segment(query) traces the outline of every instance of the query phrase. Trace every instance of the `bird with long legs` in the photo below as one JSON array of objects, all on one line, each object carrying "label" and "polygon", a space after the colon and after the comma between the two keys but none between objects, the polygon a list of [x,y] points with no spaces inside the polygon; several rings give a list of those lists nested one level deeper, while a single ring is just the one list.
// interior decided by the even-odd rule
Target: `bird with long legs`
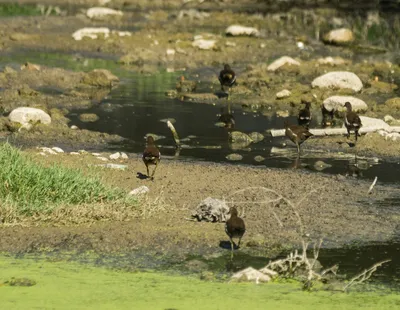
[{"label": "bird with long legs", "polygon": [[[154,180],[154,175],[158,166],[159,162],[160,162],[161,154],[155,143],[153,136],[148,136],[147,139],[146,147],[143,153],[142,158],[147,170],[147,176],[151,178],[151,180]],[[155,167],[151,175],[151,177],[149,173],[149,165],[155,165]]]},{"label": "bird with long legs", "polygon": [[290,125],[287,119],[284,121],[285,133],[285,134],[292,142],[296,144],[298,153],[298,156],[300,156],[300,145],[313,135],[314,134],[310,133],[308,129],[302,126],[296,125]]},{"label": "bird with long legs", "polygon": [[352,106],[350,102],[346,102],[345,105],[347,111],[345,115],[345,126],[347,130],[347,138],[351,137],[350,136],[350,132],[354,130],[355,136],[355,141],[357,141],[358,136],[360,136],[358,132],[362,125],[361,120],[357,113],[353,111],[352,110]]},{"label": "bird with long legs", "polygon": [[228,87],[228,95],[227,99],[229,99],[231,89],[236,83],[236,76],[235,72],[231,69],[230,65],[226,64],[225,63],[223,71],[221,70],[218,78],[221,85],[221,90],[225,93],[224,85]]},{"label": "bird with long legs", "polygon": [[229,211],[230,217],[227,221],[225,225],[225,231],[228,236],[229,236],[231,245],[231,258],[233,258],[233,252],[235,244],[233,240],[233,238],[238,238],[238,243],[237,248],[241,247],[240,246],[240,243],[243,236],[246,231],[245,224],[242,218],[239,217],[237,209],[235,207],[231,207]]}]

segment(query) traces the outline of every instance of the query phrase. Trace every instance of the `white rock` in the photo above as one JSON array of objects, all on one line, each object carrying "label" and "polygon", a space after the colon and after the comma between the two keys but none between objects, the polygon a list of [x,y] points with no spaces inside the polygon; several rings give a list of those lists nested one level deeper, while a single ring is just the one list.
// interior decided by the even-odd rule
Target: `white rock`
[{"label": "white rock", "polygon": [[76,152],[71,152],[68,154],[73,155],[80,155],[80,153]]},{"label": "white rock", "polygon": [[48,155],[44,152],[40,152],[39,154],[43,156],[47,156]]},{"label": "white rock", "polygon": [[61,148],[57,147],[54,147],[51,149],[58,153],[64,153],[64,152]]},{"label": "white rock", "polygon": [[132,34],[131,32],[127,31],[122,31],[112,30],[111,33],[115,35],[117,35],[121,37],[127,36],[131,36]]},{"label": "white rock", "polygon": [[136,196],[148,193],[151,190],[146,186],[144,185],[139,187],[135,189],[134,189],[127,194],[129,195],[134,195]]},{"label": "white rock", "polygon": [[259,30],[253,27],[247,27],[239,25],[230,25],[225,31],[226,35],[237,36],[244,36],[242,35],[249,36],[259,36],[260,34]]},{"label": "white rock", "polygon": [[352,42],[354,38],[353,32],[349,29],[345,28],[339,28],[341,29],[336,29],[329,32],[323,37],[323,41],[330,43],[337,44],[344,44]]},{"label": "white rock", "polygon": [[281,91],[276,94],[276,98],[278,99],[287,98],[285,97],[290,97],[291,93],[289,90],[285,89]]},{"label": "white rock", "polygon": [[101,156],[101,154],[99,153],[92,153],[92,155],[96,157]]},{"label": "white rock", "polygon": [[229,218],[228,214],[229,208],[224,200],[221,200],[210,197],[208,197],[202,201],[197,205],[196,209],[192,215],[195,218],[199,221],[203,221],[202,220],[210,222],[225,222]]},{"label": "white rock", "polygon": [[100,5],[104,5],[112,1],[113,0],[98,0],[98,4]]},{"label": "white rock", "polygon": [[385,115],[384,117],[384,121],[388,123],[394,122],[395,120],[395,118],[390,115]]},{"label": "white rock", "polygon": [[389,133],[385,136],[385,140],[400,141],[400,133],[395,132],[393,133]]},{"label": "white rock", "polygon": [[296,44],[299,49],[303,50],[305,47],[304,43],[300,41],[296,42]]},{"label": "white rock", "polygon": [[238,272],[233,275],[232,275],[231,279],[236,279],[259,282],[267,282],[271,281],[271,277],[270,276],[259,271],[251,267],[249,267],[245,269]]},{"label": "white rock", "polygon": [[287,56],[284,56],[277,59],[268,66],[267,69],[269,71],[275,71],[281,67],[287,64],[289,65],[293,65],[300,66],[300,62],[297,61],[292,58]]},{"label": "white rock", "polygon": [[51,122],[51,118],[47,113],[40,109],[27,107],[21,107],[14,109],[9,115],[9,119],[13,122],[17,122],[23,125],[26,125],[30,123],[34,123],[39,122],[43,124],[50,124]]},{"label": "white rock", "polygon": [[121,158],[124,159],[128,159],[128,155],[126,153],[122,152],[119,154],[121,154]]},{"label": "white rock", "polygon": [[72,37],[76,40],[81,40],[85,37],[88,37],[92,39],[97,39],[99,35],[104,35],[105,39],[109,37],[110,32],[109,28],[103,27],[86,27],[75,31],[72,35]]},{"label": "white rock", "polygon": [[107,16],[111,16],[113,15],[118,16],[122,16],[123,14],[123,12],[118,10],[110,9],[112,8],[100,7],[92,7],[94,8],[89,8],[86,13],[87,16],[92,19],[95,18],[103,18]]},{"label": "white rock", "polygon": [[196,39],[192,44],[193,47],[196,47],[203,50],[208,50],[213,49],[216,45],[216,41],[217,40]]},{"label": "white rock", "polygon": [[125,170],[128,166],[127,165],[123,165],[119,164],[107,163],[109,164],[101,164],[96,166],[98,166],[108,168],[121,170]]},{"label": "white rock", "polygon": [[95,157],[98,159],[104,161],[108,161],[108,158],[99,156],[100,157]]},{"label": "white rock", "polygon": [[277,276],[278,274],[277,272],[270,269],[266,267],[263,268],[259,270],[262,273],[267,275],[271,277]]},{"label": "white rock", "polygon": [[346,102],[350,102],[352,107],[353,111],[357,112],[360,111],[366,111],[368,108],[367,104],[362,100],[351,96],[332,96],[330,97],[329,97],[323,101],[323,105],[327,111],[344,111],[347,109],[343,106]]},{"label": "white rock", "polygon": [[41,147],[42,151],[45,153],[47,153],[53,155],[57,155],[58,153],[52,149],[47,147]]},{"label": "white rock", "polygon": [[82,154],[88,154],[88,152],[86,150],[82,149],[77,151],[79,152],[77,153]]},{"label": "white rock", "polygon": [[230,47],[236,47],[236,43],[235,42],[227,41],[225,44],[225,46]]},{"label": "white rock", "polygon": [[73,125],[69,128],[75,130],[79,128],[75,125]]},{"label": "white rock", "polygon": [[346,88],[351,89],[357,92],[363,88],[363,85],[359,77],[355,74],[351,72],[345,71],[333,71],[335,72],[330,72],[318,77],[312,81],[312,87],[317,87],[326,88],[324,87],[333,88]]},{"label": "white rock", "polygon": [[374,129],[374,131],[377,131],[381,129],[390,132],[390,125],[380,119],[362,116],[360,116],[360,117],[362,124],[362,128],[367,128]]},{"label": "white rock", "polygon": [[333,57],[329,56],[324,58],[320,58],[316,61],[320,64],[323,65],[331,65],[333,66],[338,65],[342,65],[346,63],[346,62],[343,58],[339,57]]},{"label": "white rock", "polygon": [[121,154],[118,152],[115,153],[110,155],[109,158],[113,160],[118,159],[121,157]]},{"label": "white rock", "polygon": [[176,52],[175,49],[167,49],[166,52],[167,55],[171,56],[175,55]]}]

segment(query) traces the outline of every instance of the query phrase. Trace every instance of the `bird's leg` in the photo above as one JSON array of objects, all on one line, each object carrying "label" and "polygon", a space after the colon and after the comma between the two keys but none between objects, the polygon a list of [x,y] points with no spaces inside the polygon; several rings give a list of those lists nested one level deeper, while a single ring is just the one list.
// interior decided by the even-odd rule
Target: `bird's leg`
[{"label": "bird's leg", "polygon": [[362,135],[359,135],[358,130],[355,130],[355,140],[357,141],[358,136],[360,136]]},{"label": "bird's leg", "polygon": [[147,174],[148,177],[150,177],[148,164],[146,164]]},{"label": "bird's leg", "polygon": [[158,161],[155,162],[155,167],[152,173],[151,178],[153,181],[154,179],[154,175],[156,170],[158,166]]},{"label": "bird's leg", "polygon": [[235,244],[232,239],[233,238],[229,237],[229,241],[231,242],[231,250],[233,254],[233,248],[234,250],[235,246],[234,244]]},{"label": "bird's leg", "polygon": [[240,246],[241,238],[240,236],[237,247],[239,248]]},{"label": "bird's leg", "polygon": [[350,131],[351,130],[347,129],[348,135],[347,133],[347,138],[351,137],[350,136]]},{"label": "bird's leg", "polygon": [[300,146],[298,142],[296,142],[297,149],[298,153],[298,158],[300,155]]}]

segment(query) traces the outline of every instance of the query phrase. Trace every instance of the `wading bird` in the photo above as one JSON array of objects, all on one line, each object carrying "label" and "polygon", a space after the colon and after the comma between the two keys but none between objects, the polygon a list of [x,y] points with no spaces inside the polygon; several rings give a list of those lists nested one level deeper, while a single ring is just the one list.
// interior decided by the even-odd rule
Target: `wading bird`
[{"label": "wading bird", "polygon": [[228,92],[228,98],[229,96],[230,90],[232,86],[236,84],[236,75],[235,73],[227,63],[226,65],[225,63],[224,68],[221,72],[220,70],[219,78],[218,76],[221,86],[221,90],[225,93],[224,86],[228,86],[229,87]]},{"label": "wading bird", "polygon": [[150,177],[149,170],[149,165],[155,165],[155,167],[151,176],[151,180],[153,180],[156,169],[160,161],[161,155],[160,151],[158,149],[155,145],[154,143],[154,139],[152,136],[148,136],[147,139],[147,145],[143,153],[142,159],[147,169],[147,176]]},{"label": "wading bird", "polygon": [[234,244],[233,238],[237,238],[239,239],[237,247],[238,248],[240,247],[240,243],[243,236],[246,230],[244,220],[239,217],[238,216],[238,212],[236,208],[235,207],[231,207],[229,211],[230,217],[228,221],[226,222],[225,229],[226,234],[229,236],[231,245],[231,257],[233,257],[233,253],[235,242]]},{"label": "wading bird", "polygon": [[308,129],[302,126],[294,125],[290,125],[288,121],[286,119],[284,123],[285,129],[285,134],[292,142],[296,144],[298,152],[298,157],[300,154],[300,145],[310,137],[314,135],[308,131]]},{"label": "wading bird", "polygon": [[348,139],[350,136],[350,131],[354,131],[355,133],[355,139],[357,142],[357,137],[360,136],[358,132],[362,125],[361,120],[357,113],[356,113],[352,111],[352,107],[350,102],[345,102],[345,106],[347,110],[345,117],[345,126],[348,132],[347,137]]}]

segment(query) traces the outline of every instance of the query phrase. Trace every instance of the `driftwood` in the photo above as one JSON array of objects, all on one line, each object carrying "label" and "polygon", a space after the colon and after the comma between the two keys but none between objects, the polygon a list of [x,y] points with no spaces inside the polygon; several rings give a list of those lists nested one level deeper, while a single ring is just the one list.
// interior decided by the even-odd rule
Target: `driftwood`
[{"label": "driftwood", "polygon": [[[339,135],[343,135],[347,134],[347,131],[345,127],[341,127],[343,128],[336,128],[314,129],[309,129],[310,132],[315,136],[322,136]],[[374,126],[376,127],[362,127],[359,131],[360,134],[364,134],[372,132],[374,132],[382,130],[388,132],[395,132],[400,133],[400,126],[388,126],[387,128],[383,128],[379,126]],[[271,129],[270,132],[273,138],[274,137],[278,137],[285,136],[285,129]]]}]

